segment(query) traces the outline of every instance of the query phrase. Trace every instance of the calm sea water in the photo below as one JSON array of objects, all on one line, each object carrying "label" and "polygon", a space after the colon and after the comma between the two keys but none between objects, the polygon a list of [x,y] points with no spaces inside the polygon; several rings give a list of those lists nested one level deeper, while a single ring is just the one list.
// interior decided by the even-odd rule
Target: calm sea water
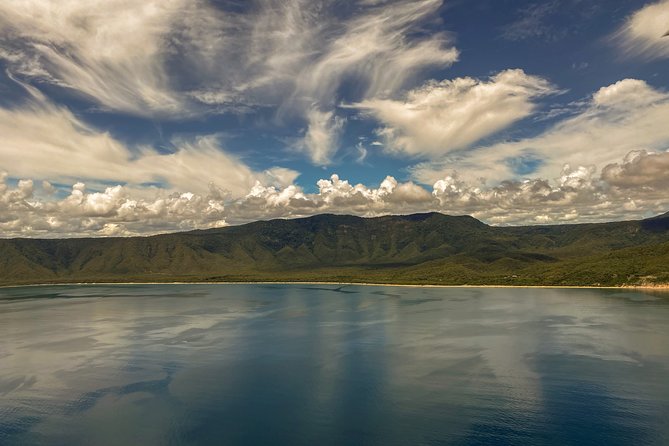
[{"label": "calm sea water", "polygon": [[138,285],[134,286],[65,286],[0,289],[0,445],[193,445],[198,444],[361,445],[669,445],[669,295],[603,290],[527,289],[462,289],[297,285]]}]

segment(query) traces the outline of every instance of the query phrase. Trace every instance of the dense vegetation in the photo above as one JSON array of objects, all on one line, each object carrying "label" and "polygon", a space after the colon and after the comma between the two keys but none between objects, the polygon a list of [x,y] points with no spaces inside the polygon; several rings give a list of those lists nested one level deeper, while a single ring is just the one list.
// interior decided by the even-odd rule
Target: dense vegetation
[{"label": "dense vegetation", "polygon": [[327,281],[426,284],[579,285],[603,286],[669,284],[669,213],[647,220],[593,224],[513,227],[491,227],[469,216],[448,216],[437,213],[372,218],[335,215],[320,215],[302,219],[262,221],[239,226],[145,237],[66,239],[0,239],[0,284],[85,282],[240,281]]}]

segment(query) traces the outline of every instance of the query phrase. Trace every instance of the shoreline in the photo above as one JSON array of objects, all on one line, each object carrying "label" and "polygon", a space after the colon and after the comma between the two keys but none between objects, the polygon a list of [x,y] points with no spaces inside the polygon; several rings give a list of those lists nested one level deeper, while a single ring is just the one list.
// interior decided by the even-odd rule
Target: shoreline
[{"label": "shoreline", "polygon": [[7,288],[41,287],[54,286],[94,286],[133,285],[273,285],[324,285],[357,286],[396,287],[421,288],[525,288],[548,289],[595,289],[618,290],[646,290],[669,291],[669,284],[657,285],[637,285],[603,286],[565,285],[452,285],[430,284],[404,284],[357,282],[300,281],[228,281],[186,282],[176,281],[174,282],[76,282],[54,283],[44,283],[9,285],[0,285],[0,289]]}]

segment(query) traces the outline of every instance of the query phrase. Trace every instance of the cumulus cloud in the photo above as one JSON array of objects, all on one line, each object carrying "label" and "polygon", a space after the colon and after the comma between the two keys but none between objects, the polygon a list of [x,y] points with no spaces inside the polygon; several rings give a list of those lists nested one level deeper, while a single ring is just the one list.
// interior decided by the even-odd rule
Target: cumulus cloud
[{"label": "cumulus cloud", "polygon": [[419,164],[413,168],[414,177],[422,183],[430,184],[453,171],[469,181],[485,180],[492,184],[506,179],[532,176],[553,179],[558,177],[565,164],[576,166],[594,166],[598,168],[617,162],[630,152],[637,150],[664,151],[669,145],[669,128],[666,124],[669,113],[669,93],[653,88],[644,81],[633,79],[625,79],[597,91],[575,115],[563,120],[536,136],[515,141],[506,141],[453,154],[445,160]]},{"label": "cumulus cloud", "polygon": [[[519,180],[505,180],[494,186],[486,186],[464,180],[453,174],[439,180],[433,185],[433,195],[439,200],[439,209],[449,213],[465,213],[470,214],[491,224],[511,225],[522,224],[546,224],[611,221],[646,217],[666,212],[669,205],[669,183],[658,184],[654,178],[638,178],[638,182],[628,183],[622,188],[621,175],[616,178],[606,171],[615,166],[606,167],[601,174],[592,166],[572,167],[566,164],[558,176],[553,180],[537,177]],[[615,167],[628,166],[638,155],[633,153],[628,155],[621,165],[616,163]],[[649,193],[648,186],[654,187],[653,193]],[[644,154],[648,156],[662,156],[659,154]]]},{"label": "cumulus cloud", "polygon": [[216,136],[206,136],[187,140],[175,141],[171,152],[160,152],[150,147],[129,148],[108,133],[99,131],[81,120],[66,108],[55,105],[35,93],[35,98],[21,107],[10,109],[0,108],[0,134],[4,135],[0,148],[0,168],[17,177],[45,179],[53,181],[88,180],[137,184],[160,183],[169,189],[186,190],[196,193],[206,193],[211,182],[235,196],[242,196],[259,179],[270,183],[285,185],[293,182],[298,173],[288,169],[275,168],[264,172],[255,172],[239,159],[223,151]]},{"label": "cumulus cloud", "polygon": [[122,236],[199,228],[218,227],[225,225],[223,197],[218,189],[212,188],[207,194],[173,193],[157,189],[139,190],[120,185],[109,187],[99,192],[87,191],[85,183],[75,183],[67,196],[59,199],[51,197],[42,189],[37,195],[31,180],[20,180],[15,187],[8,186],[5,175],[0,177],[0,229],[4,237],[21,236],[43,237],[76,236]]},{"label": "cumulus cloud", "polygon": [[0,177],[0,231],[5,237],[18,236],[40,236],[44,237],[96,235],[100,236],[148,234],[170,231],[224,226],[230,221],[234,223],[245,222],[261,218],[306,216],[325,212],[352,213],[360,215],[377,215],[397,212],[416,211],[433,200],[429,192],[414,183],[400,183],[388,176],[377,188],[369,188],[361,184],[353,185],[333,174],[330,179],[318,181],[319,193],[307,194],[297,186],[278,187],[257,181],[245,196],[234,199],[213,186],[206,193],[172,192],[154,188],[140,189],[119,185],[108,187],[101,191],[87,190],[86,184],[79,182],[73,185],[66,196],[60,198],[51,196],[48,187],[36,190],[32,180],[20,180],[13,186],[8,185],[7,174]]},{"label": "cumulus cloud", "polygon": [[481,139],[505,128],[530,114],[535,108],[534,99],[556,91],[544,78],[528,75],[519,69],[500,72],[486,81],[470,78],[457,78],[453,80],[431,81],[419,88],[409,91],[403,101],[388,99],[368,99],[353,106],[369,112],[385,126],[378,130],[378,135],[385,139],[387,150],[402,152],[412,155],[439,156],[451,151],[466,148]]},{"label": "cumulus cloud", "polygon": [[635,56],[652,59],[669,57],[669,40],[666,36],[669,31],[669,0],[664,0],[648,4],[631,15],[620,29],[613,35],[613,39],[617,42],[622,51],[629,56]]},{"label": "cumulus cloud", "polygon": [[318,193],[307,194],[300,188],[293,185],[282,189],[257,183],[244,199],[233,201],[228,207],[228,214],[231,221],[240,222],[263,218],[288,217],[298,217],[326,213],[351,214],[365,216],[372,216],[396,213],[420,212],[431,206],[433,199],[428,191],[412,182],[401,183],[391,176],[386,177],[378,187],[374,188],[359,184],[352,184],[348,181],[340,178],[336,173],[329,178],[317,181]]},{"label": "cumulus cloud", "polygon": [[592,97],[592,106],[604,110],[619,110],[626,111],[630,109],[648,106],[661,102],[669,97],[666,92],[659,91],[652,88],[644,81],[636,79],[625,79],[611,85],[599,89]]},{"label": "cumulus cloud", "polygon": [[377,187],[351,183],[335,174],[317,182],[317,193],[307,193],[298,185],[276,186],[258,180],[243,196],[235,198],[212,185],[208,191],[201,193],[167,191],[155,188],[137,188],[120,185],[107,187],[101,190],[88,190],[84,183],[75,183],[66,194],[53,194],[48,183],[37,188],[32,180],[24,179],[10,183],[6,174],[0,175],[0,232],[5,236],[120,236],[217,227],[262,219],[303,217],[323,213],[351,214],[370,217],[380,215],[435,211],[453,215],[469,214],[491,224],[511,225],[606,221],[646,217],[665,212],[669,206],[669,184],[666,180],[669,167],[667,152],[631,152],[620,162],[606,165],[601,173],[592,166],[565,166],[555,180],[537,177],[520,180],[505,180],[491,187],[468,181],[455,174],[445,176],[435,182],[430,190],[413,182],[400,182],[388,175]]},{"label": "cumulus cloud", "polygon": [[623,189],[638,188],[642,188],[652,191],[657,191],[666,192],[669,188],[669,152],[655,153],[649,153],[644,150],[629,153],[624,159],[622,163],[615,163],[609,164],[603,168],[602,177],[606,182],[612,185]]},{"label": "cumulus cloud", "polygon": [[471,184],[453,175],[437,181],[434,186],[433,194],[439,201],[441,208],[466,212],[493,224],[537,224],[595,220],[619,219],[620,203],[612,203],[605,191],[605,186],[596,177],[594,169],[581,166],[573,169],[566,165],[559,177],[554,181],[538,178],[522,180],[506,180],[493,187],[483,187]]}]

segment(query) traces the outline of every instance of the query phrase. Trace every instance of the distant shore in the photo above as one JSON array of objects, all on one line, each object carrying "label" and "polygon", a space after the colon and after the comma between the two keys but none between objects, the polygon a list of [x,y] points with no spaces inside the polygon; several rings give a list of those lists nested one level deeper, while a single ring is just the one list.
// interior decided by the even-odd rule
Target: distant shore
[{"label": "distant shore", "polygon": [[587,289],[648,290],[669,291],[669,284],[643,285],[602,286],[538,285],[453,285],[431,284],[406,284],[384,283],[350,282],[306,281],[211,281],[203,282],[175,281],[173,282],[73,282],[0,285],[0,288],[12,288],[58,286],[103,286],[126,285],[322,285],[355,286],[398,287],[423,288],[525,288],[548,289]]}]

